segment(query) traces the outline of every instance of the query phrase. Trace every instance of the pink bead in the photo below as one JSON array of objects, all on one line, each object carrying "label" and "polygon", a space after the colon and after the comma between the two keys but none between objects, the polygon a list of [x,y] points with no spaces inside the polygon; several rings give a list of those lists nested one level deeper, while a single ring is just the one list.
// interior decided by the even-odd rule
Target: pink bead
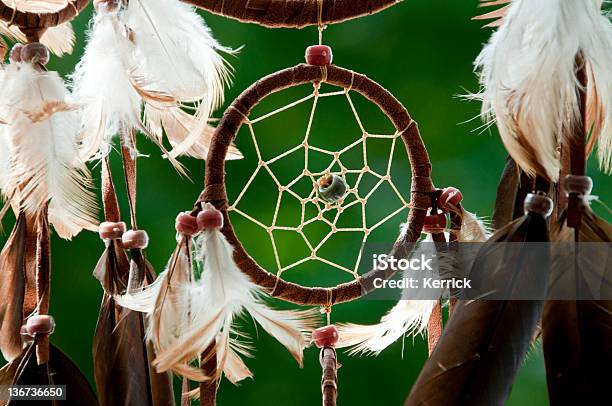
[{"label": "pink bead", "polygon": [[46,65],[49,61],[49,52],[46,46],[40,43],[31,43],[26,45],[25,45],[21,51],[21,58],[23,62],[29,62],[33,64],[37,64]]},{"label": "pink bead", "polygon": [[331,65],[333,59],[333,55],[332,51],[330,47],[325,45],[315,45],[307,47],[305,56],[307,64],[317,66],[326,66]]},{"label": "pink bead", "polygon": [[9,57],[11,62],[16,63],[17,63],[22,61],[22,57],[21,53],[24,46],[21,44],[15,44],[11,50],[10,52],[10,56]]},{"label": "pink bead", "polygon": [[334,325],[324,326],[313,331],[312,335],[312,339],[315,344],[318,348],[330,347],[334,347],[338,343],[339,339],[339,335],[337,329]]},{"label": "pink bead", "polygon": [[176,219],[175,226],[176,230],[180,233],[188,236],[192,236],[198,233],[200,230],[198,223],[197,218],[188,212],[183,212],[178,215]]},{"label": "pink bead", "polygon": [[197,223],[200,229],[204,230],[219,229],[223,227],[223,217],[222,213],[211,205],[207,205],[204,210],[198,213],[197,219]]},{"label": "pink bead", "polygon": [[33,337],[40,334],[47,335],[53,333],[55,326],[55,322],[53,317],[48,315],[37,315],[30,317],[27,321],[25,330],[27,334]]},{"label": "pink bead", "polygon": [[428,233],[436,233],[443,232],[446,227],[447,221],[446,216],[443,212],[438,214],[432,215],[426,215],[423,228],[423,232]]},{"label": "pink bead", "polygon": [[449,209],[457,208],[461,202],[463,198],[462,194],[457,188],[451,187],[446,187],[443,191],[441,195],[438,199],[438,203],[440,207],[446,210],[451,210]]},{"label": "pink bead", "polygon": [[110,240],[121,239],[127,228],[125,222],[102,222],[98,228],[99,234],[101,239],[106,240]]},{"label": "pink bead", "polygon": [[143,249],[147,247],[149,242],[149,238],[147,233],[143,230],[129,230],[123,234],[122,239],[122,244],[123,248],[128,249]]}]

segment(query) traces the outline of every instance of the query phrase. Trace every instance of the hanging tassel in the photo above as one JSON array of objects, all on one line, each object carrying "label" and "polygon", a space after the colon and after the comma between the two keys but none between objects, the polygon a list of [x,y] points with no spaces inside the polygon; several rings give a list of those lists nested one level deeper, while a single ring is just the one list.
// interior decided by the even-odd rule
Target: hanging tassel
[{"label": "hanging tassel", "polygon": [[612,237],[612,226],[592,212],[589,206],[593,181],[586,175],[587,134],[593,131],[589,121],[589,84],[593,79],[584,63],[585,58],[582,52],[576,55],[576,86],[580,104],[580,116],[565,139],[565,148],[569,153],[569,159],[562,171],[571,175],[564,177],[563,189],[567,195],[567,209],[562,213],[556,226],[553,230],[553,237],[558,243],[552,265],[549,293],[552,300],[546,300],[542,322],[543,343],[549,398],[552,405],[576,403],[593,404],[605,404],[609,397],[607,389],[610,374],[605,372],[612,361],[612,351],[609,344],[612,339],[612,272],[609,267]]},{"label": "hanging tassel", "polygon": [[488,122],[496,121],[504,145],[519,167],[532,176],[538,174],[554,181],[559,177],[559,155],[557,149],[563,131],[571,128],[571,124],[579,113],[578,98],[573,86],[575,74],[574,59],[579,50],[583,50],[590,77],[588,128],[594,128],[589,144],[599,144],[598,154],[601,167],[609,173],[612,169],[612,90],[609,85],[612,81],[612,55],[609,51],[612,47],[612,27],[607,17],[601,14],[598,2],[594,0],[580,1],[546,0],[542,1],[514,0],[510,4],[502,23],[476,60],[475,65],[480,71],[480,80],[483,90],[477,97],[483,101],[482,116]]},{"label": "hanging tassel", "polygon": [[[187,326],[181,332],[179,337],[163,352],[158,355],[155,364],[160,371],[184,367],[204,353],[207,358],[215,356],[217,360],[216,376],[208,377],[218,381],[223,373],[233,384],[252,375],[242,360],[240,356],[249,356],[250,347],[239,339],[245,335],[238,331],[235,322],[236,317],[245,311],[271,335],[287,348],[297,361],[302,366],[302,352],[309,342],[308,334],[317,324],[317,309],[303,311],[279,310],[270,309],[261,299],[260,289],[239,270],[232,258],[232,248],[220,231],[223,223],[223,215],[208,203],[198,216],[198,223],[203,231],[198,242],[198,260],[203,263],[203,271],[199,280],[191,282],[188,286],[190,300],[191,316]],[[215,348],[209,353],[204,352],[213,343]]]},{"label": "hanging tassel", "polygon": [[14,205],[31,217],[36,217],[42,207],[49,203],[49,220],[60,237],[70,239],[83,229],[96,230],[95,207],[95,196],[88,190],[92,183],[87,167],[79,158],[79,149],[77,144],[78,114],[68,101],[69,95],[60,77],[54,72],[44,72],[41,67],[48,62],[48,52],[42,44],[32,43],[18,49],[19,54],[12,55],[12,61],[6,72],[0,96],[0,113],[7,121],[2,134],[10,144],[10,172],[5,176],[3,194],[14,199]]},{"label": "hanging tassel", "polygon": [[[120,221],[120,212],[110,171],[108,160],[104,159],[102,165],[102,184],[104,213],[106,221],[99,226],[99,234],[105,245],[105,249],[94,271],[94,275],[102,284],[104,292],[93,343],[94,375],[101,405],[110,406],[118,403],[164,405],[174,405],[174,397],[171,374],[167,373],[158,374],[151,365],[155,355],[154,349],[147,345],[145,339],[146,328],[142,314],[125,309],[115,302],[115,296],[124,290],[127,285],[130,272],[130,263],[122,245],[122,237],[126,231],[126,224]],[[150,283],[153,275],[147,274],[144,282]]]},{"label": "hanging tassel", "polygon": [[[217,54],[217,50],[228,51],[213,39],[200,17],[187,6],[176,0],[151,1],[147,0],[135,0],[124,6],[113,0],[97,2],[97,11],[85,53],[73,76],[75,98],[84,104],[82,140],[87,158],[108,154],[115,134],[128,134],[135,129],[141,131],[159,146],[178,171],[184,171],[174,157],[183,154],[205,158],[201,153],[207,152],[210,140],[208,120],[211,113],[222,101],[222,93],[230,75],[223,59]],[[163,131],[175,149],[170,154],[163,145]],[[185,103],[197,105],[195,113],[192,117],[184,111]],[[124,140],[124,145],[130,145],[129,140]],[[144,122],[140,117],[144,111]]]},{"label": "hanging tassel", "polygon": [[[490,255],[495,252],[499,253],[499,242],[548,242],[546,218],[552,212],[552,201],[541,194],[530,194],[525,202],[525,215],[497,231],[480,250],[469,275],[472,282],[472,288],[479,292],[493,292],[505,299],[487,300],[485,296],[473,300],[459,300],[448,323],[435,351],[426,363],[405,404],[421,404],[425,403],[462,405],[483,404],[503,404],[509,395],[515,375],[528,349],[541,313],[542,305],[541,301],[512,300],[512,295],[529,285],[531,291],[544,292],[546,275],[541,268],[546,266],[547,258],[537,257],[541,252],[522,251],[517,254],[511,246],[501,261],[499,255]],[[511,281],[501,286],[494,281]],[[546,188],[544,183],[539,189]]]}]

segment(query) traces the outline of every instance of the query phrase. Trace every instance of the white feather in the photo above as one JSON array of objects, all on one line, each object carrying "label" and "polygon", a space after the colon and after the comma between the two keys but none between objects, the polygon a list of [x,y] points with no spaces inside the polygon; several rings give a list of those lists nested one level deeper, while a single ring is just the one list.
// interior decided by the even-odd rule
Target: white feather
[{"label": "white feather", "polygon": [[458,242],[483,242],[487,241],[491,234],[491,230],[487,226],[483,220],[472,213],[462,208],[461,209],[461,216],[462,222],[461,227],[457,235]]},{"label": "white feather", "polygon": [[111,150],[112,136],[140,126],[141,98],[133,87],[128,72],[136,66],[133,44],[128,40],[126,27],[119,21],[119,11],[97,14],[94,18],[93,26],[88,35],[88,43],[84,54],[73,75],[74,97],[83,105],[82,136],[84,159],[88,159],[100,152],[103,156]]},{"label": "white feather", "polygon": [[[213,110],[222,105],[224,87],[230,81],[230,72],[224,59],[219,55],[218,50],[232,54],[232,50],[221,46],[213,37],[209,29],[193,7],[176,0],[135,0],[130,2],[125,15],[126,24],[135,34],[136,53],[140,72],[147,82],[152,84],[156,89],[172,96],[183,103],[195,102],[197,106],[194,116],[197,120],[190,128],[188,135],[174,145],[170,154],[174,157],[187,153],[197,142],[203,138],[208,127],[208,120]],[[168,130],[168,138],[172,135]]]},{"label": "white feather", "polygon": [[393,343],[406,335],[416,335],[421,333],[426,329],[430,315],[437,302],[436,300],[399,300],[395,306],[382,318],[379,324],[373,325],[343,324],[338,326],[340,339],[338,348],[351,347],[349,354],[372,354],[377,355]]},{"label": "white feather", "polygon": [[612,97],[612,32],[609,20],[601,14],[597,0],[574,1],[558,0],[513,0],[501,26],[493,35],[476,60],[475,67],[480,70],[482,114],[486,121],[496,120],[502,140],[509,152],[522,169],[531,175],[539,173],[555,181],[558,177],[559,167],[558,145],[564,129],[571,128],[579,113],[576,90],[575,59],[579,51],[583,52],[586,62],[592,71],[593,80],[605,111],[605,118],[599,140],[599,155],[602,166],[607,170],[611,170],[612,146],[610,119],[612,112],[610,104]]},{"label": "white feather", "polygon": [[[192,312],[192,317],[178,339],[168,348],[158,354],[155,364],[159,371],[164,371],[195,360],[214,342],[218,359],[218,374],[225,373],[231,381],[236,381],[251,376],[250,372],[230,349],[242,355],[248,355],[248,347],[238,342],[238,338],[244,336],[235,329],[235,319],[244,312],[248,313],[261,324],[263,328],[285,346],[301,364],[302,350],[307,346],[309,339],[308,332],[315,327],[315,311],[278,311],[267,308],[261,300],[261,293],[255,284],[238,269],[232,258],[232,248],[223,235],[216,231],[204,231],[200,237],[200,258],[204,265],[201,278],[190,285],[190,296],[192,309],[205,310]],[[233,339],[228,338],[232,331],[237,337]]]},{"label": "white feather", "polygon": [[38,72],[31,64],[21,63],[11,67],[0,95],[3,105],[0,110],[7,113],[7,124],[4,131],[12,150],[10,174],[5,184],[5,195],[10,196],[20,195],[19,208],[27,214],[34,216],[48,203],[49,207],[49,220],[60,237],[69,239],[77,234],[83,229],[96,230],[97,221],[95,217],[95,196],[88,190],[91,185],[91,180],[87,168],[79,158],[79,152],[77,143],[78,125],[78,114],[68,103],[68,93],[62,80],[55,72]]}]

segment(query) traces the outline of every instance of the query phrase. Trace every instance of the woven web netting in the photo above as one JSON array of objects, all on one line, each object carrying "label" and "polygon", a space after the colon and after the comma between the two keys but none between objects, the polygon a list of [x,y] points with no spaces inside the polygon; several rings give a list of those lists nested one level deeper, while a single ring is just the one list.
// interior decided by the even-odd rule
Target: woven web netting
[{"label": "woven web netting", "polygon": [[[389,121],[376,106],[349,89],[343,89],[315,83],[312,92],[278,108],[257,115],[255,111],[245,118],[241,132],[236,141],[245,154],[254,160],[254,169],[238,173],[232,170],[234,163],[229,164],[227,176],[231,183],[245,178],[233,192],[229,187],[230,205],[228,210],[237,234],[250,254],[266,269],[287,280],[285,273],[290,270],[297,271],[307,265],[342,271],[340,281],[359,278],[361,264],[367,266],[371,261],[363,261],[366,244],[378,232],[378,241],[387,243],[387,250],[397,236],[400,224],[405,222],[409,203],[410,170],[404,145],[399,133],[393,129]],[[338,202],[330,203],[321,198],[317,181],[328,174],[335,174],[344,178],[348,187],[346,194]],[[361,116],[369,118],[374,114],[386,125],[377,126],[391,131],[385,134],[369,132]],[[300,119],[307,116],[304,129],[287,128]],[[323,111],[328,119],[314,126],[316,117]],[[253,145],[250,155],[244,148],[248,138]],[[333,108],[327,108],[322,104],[334,98]],[[267,121],[276,119],[276,123],[266,126]],[[287,118],[281,115],[294,111]]]}]

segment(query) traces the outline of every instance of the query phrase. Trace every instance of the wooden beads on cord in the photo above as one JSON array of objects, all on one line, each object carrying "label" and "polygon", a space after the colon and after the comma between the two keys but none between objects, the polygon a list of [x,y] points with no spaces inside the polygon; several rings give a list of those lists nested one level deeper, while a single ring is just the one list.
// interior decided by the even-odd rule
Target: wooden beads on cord
[{"label": "wooden beads on cord", "polygon": [[55,329],[55,321],[53,317],[49,315],[34,315],[27,319],[26,324],[22,326],[21,333],[22,335],[27,336],[34,338],[40,335],[49,335],[53,333]]},{"label": "wooden beads on cord", "polygon": [[553,208],[553,201],[545,195],[541,194],[533,193],[529,193],[526,197],[524,203],[524,209],[526,213],[531,212],[540,214],[545,217],[549,217],[552,212]]},{"label": "wooden beads on cord", "polygon": [[204,205],[202,212],[198,213],[197,222],[199,227],[204,230],[217,229],[221,229],[223,226],[223,217],[222,213],[213,206],[208,203]]},{"label": "wooden beads on cord", "polygon": [[149,239],[148,234],[143,230],[129,230],[123,234],[121,239],[123,248],[128,249],[144,249],[148,247]]},{"label": "wooden beads on cord", "polygon": [[98,230],[101,240],[116,240],[121,239],[123,235],[127,229],[126,223],[122,222],[104,222],[99,225]]},{"label": "wooden beads on cord", "polygon": [[21,49],[21,53],[20,57],[22,62],[30,63],[35,64],[39,64],[45,66],[49,62],[50,56],[49,51],[46,46],[37,42],[24,45]]},{"label": "wooden beads on cord", "polygon": [[337,344],[339,340],[339,336],[337,328],[333,325],[329,325],[317,329],[313,331],[312,336],[312,340],[317,347],[318,348],[333,347]]},{"label": "wooden beads on cord", "polygon": [[176,231],[187,236],[194,236],[205,230],[220,230],[223,226],[223,214],[213,206],[209,204],[205,204],[202,211],[201,211],[195,216],[190,212],[181,212],[177,217],[175,223]]},{"label": "wooden beads on cord", "polygon": [[305,57],[307,64],[317,66],[328,66],[332,64],[333,58],[333,53],[330,47],[325,45],[316,45],[310,46],[306,49]]}]

